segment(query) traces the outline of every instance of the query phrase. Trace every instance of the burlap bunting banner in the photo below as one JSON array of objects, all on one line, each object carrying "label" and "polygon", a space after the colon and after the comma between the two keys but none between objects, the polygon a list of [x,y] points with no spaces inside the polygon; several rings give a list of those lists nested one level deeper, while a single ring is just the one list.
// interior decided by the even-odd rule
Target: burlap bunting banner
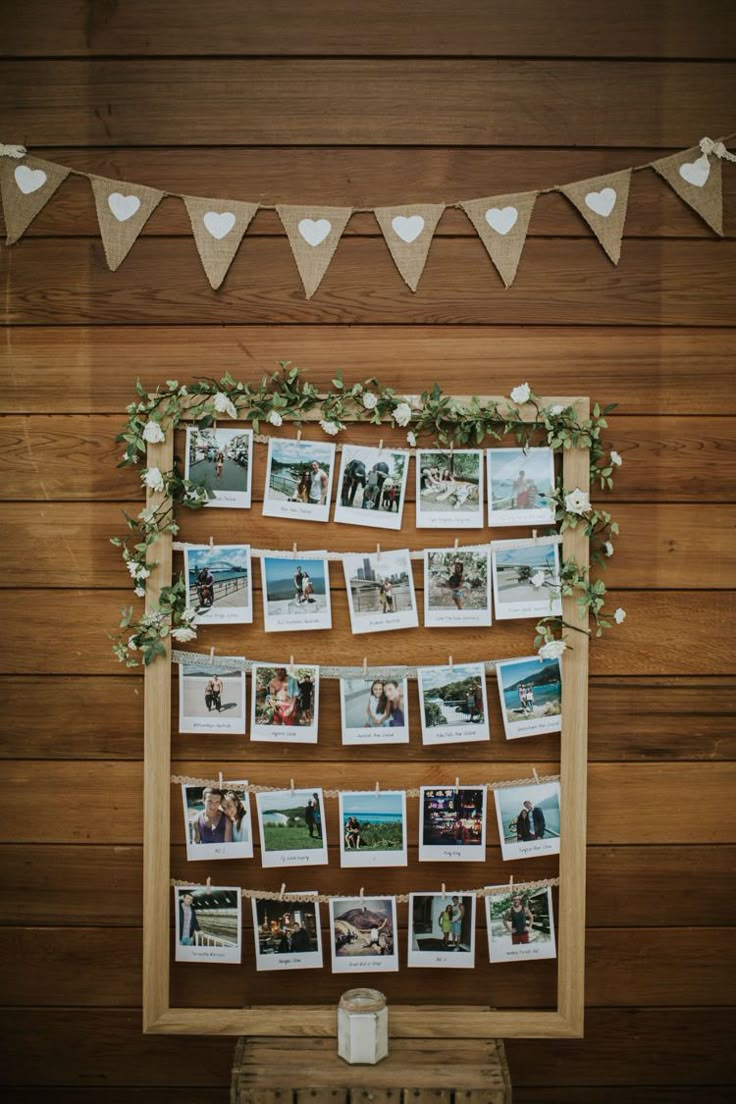
[{"label": "burlap bunting banner", "polygon": [[298,270],[308,299],[312,296],[319,286],[331,261],[338,243],[352,212],[350,207],[313,207],[283,205],[276,208],[289,240]]},{"label": "burlap bunting banner", "polygon": [[0,159],[0,185],[7,236],[6,244],[10,245],[17,241],[69,174],[69,168],[32,157],[25,157],[21,164],[4,157]]},{"label": "burlap bunting banner", "polygon": [[614,264],[618,264],[628,201],[631,169],[626,169],[618,172],[571,183],[562,186],[558,189],[573,203],[595,234],[609,258]]},{"label": "burlap bunting banner", "polygon": [[527,235],[528,227],[537,196],[537,192],[520,193],[494,196],[461,202],[461,206],[474,226],[507,289],[513,283]]},{"label": "burlap bunting banner", "polygon": [[445,208],[445,204],[418,204],[399,207],[375,208],[375,215],[397,268],[410,289],[415,292],[424,269],[436,226]]},{"label": "burlap bunting banner", "polygon": [[698,215],[718,234],[723,237],[721,160],[717,156],[711,159],[697,146],[651,163],[652,167],[672,188],[683,201],[695,210]]},{"label": "burlap bunting banner", "polygon": [[97,176],[89,176],[94,195],[99,225],[108,266],[113,272],[118,268],[127,255],[149,217],[155,209],[165,193],[153,188]]},{"label": "burlap bunting banner", "polygon": [[222,200],[189,196],[182,196],[190,218],[194,238],[204,269],[211,287],[216,290],[222,284],[241,242],[243,236],[258,209],[258,204]]}]

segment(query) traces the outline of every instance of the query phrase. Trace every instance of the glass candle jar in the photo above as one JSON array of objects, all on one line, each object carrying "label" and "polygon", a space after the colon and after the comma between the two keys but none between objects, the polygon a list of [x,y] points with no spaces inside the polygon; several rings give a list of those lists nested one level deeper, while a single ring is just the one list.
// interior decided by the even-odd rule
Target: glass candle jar
[{"label": "glass candle jar", "polygon": [[385,996],[377,990],[365,988],[355,988],[344,993],[339,1002],[337,1016],[338,1055],[350,1064],[375,1064],[388,1055],[388,1010]]}]

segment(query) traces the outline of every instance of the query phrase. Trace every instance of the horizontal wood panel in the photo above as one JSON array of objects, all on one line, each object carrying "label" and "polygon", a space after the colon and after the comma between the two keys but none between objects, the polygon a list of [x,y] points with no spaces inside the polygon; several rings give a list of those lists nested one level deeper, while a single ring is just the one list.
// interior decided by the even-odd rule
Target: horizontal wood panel
[{"label": "horizontal wood panel", "polygon": [[[188,1101],[181,1087],[141,1086],[122,1088],[110,1085],[91,1088],[87,1086],[71,1088],[55,1086],[43,1086],[43,1099],[48,1104],[150,1104],[154,1091],[156,1104],[195,1104],[229,1104],[229,1072],[221,1087],[198,1087],[192,1090]],[[39,1086],[32,1085],[24,1087],[5,1087],[4,1104],[38,1104]],[[638,1100],[630,1100],[629,1104],[639,1104]],[[672,1099],[680,1102],[678,1097]]]},{"label": "horizontal wood panel", "polygon": [[182,239],[140,239],[117,272],[107,270],[100,239],[29,239],[12,248],[5,321],[16,324],[128,323],[133,317],[139,325],[158,324],[163,316],[173,323],[275,323],[492,324],[726,326],[733,322],[736,292],[731,276],[736,246],[731,241],[633,240],[626,243],[619,266],[613,267],[592,235],[586,240],[533,239],[528,242],[513,288],[505,291],[479,240],[438,238],[433,244],[418,292],[412,294],[396,270],[385,243],[378,239],[348,238],[339,244],[332,264],[314,298],[305,300],[287,238],[253,238],[244,242],[220,291],[210,290],[193,242]]},{"label": "horizontal wood panel", "polygon": [[[55,1086],[44,1087],[43,1093],[45,1104],[150,1104],[151,1094],[154,1090],[156,1104],[183,1104],[184,1099],[193,1104],[227,1104],[229,1097],[229,1082],[219,1087],[198,1087],[192,1090],[188,1101],[181,1088],[141,1086],[124,1088],[111,1086],[67,1088]],[[563,1086],[525,1087],[514,1084],[514,1099],[517,1104],[620,1104],[621,1088],[606,1086]],[[693,1104],[692,1087],[679,1085],[643,1086],[626,1085],[625,1090],[627,1104]],[[6,1088],[4,1104],[38,1104],[38,1086]],[[733,1085],[707,1087],[707,1104],[732,1104]],[[706,1100],[701,1090],[700,1101]]]}]

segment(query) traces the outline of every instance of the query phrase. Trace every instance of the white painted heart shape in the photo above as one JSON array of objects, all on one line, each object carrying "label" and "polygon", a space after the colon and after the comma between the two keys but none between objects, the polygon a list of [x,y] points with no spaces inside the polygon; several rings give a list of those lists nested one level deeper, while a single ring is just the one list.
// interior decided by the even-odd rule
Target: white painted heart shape
[{"label": "white painted heart shape", "polygon": [[24,195],[28,195],[40,189],[47,182],[47,175],[43,170],[39,169],[34,170],[24,164],[16,167],[14,175],[18,187]]},{"label": "white painted heart shape", "polygon": [[502,209],[496,208],[488,209],[485,213],[485,217],[488,224],[494,231],[502,235],[508,234],[514,227],[518,219],[518,210],[512,206],[508,206]]},{"label": "white painted heart shape", "polygon": [[425,221],[423,217],[419,215],[414,215],[410,217],[400,216],[394,217],[391,224],[394,231],[405,243],[410,244],[414,242],[421,234],[425,225]]},{"label": "white painted heart shape", "polygon": [[231,212],[218,213],[213,211],[207,211],[203,217],[203,222],[206,229],[211,236],[217,240],[221,240],[231,231],[235,224],[236,220],[236,216]]},{"label": "white painted heart shape", "polygon": [[298,226],[298,231],[301,236],[310,246],[315,247],[321,244],[328,236],[332,229],[332,224],[328,219],[322,218],[315,220],[306,218],[299,221]]},{"label": "white painted heart shape", "polygon": [[679,174],[684,180],[695,187],[702,188],[706,183],[710,174],[710,162],[704,154],[695,161],[690,163],[686,162],[679,166]]},{"label": "white painted heart shape", "polygon": [[610,215],[616,203],[617,197],[616,190],[610,187],[606,187],[599,192],[591,192],[585,195],[585,204],[595,213],[605,218]]},{"label": "white painted heart shape", "polygon": [[134,195],[123,196],[121,193],[116,192],[108,195],[108,205],[114,217],[120,222],[126,221],[135,215],[138,211],[141,205],[140,199]]}]

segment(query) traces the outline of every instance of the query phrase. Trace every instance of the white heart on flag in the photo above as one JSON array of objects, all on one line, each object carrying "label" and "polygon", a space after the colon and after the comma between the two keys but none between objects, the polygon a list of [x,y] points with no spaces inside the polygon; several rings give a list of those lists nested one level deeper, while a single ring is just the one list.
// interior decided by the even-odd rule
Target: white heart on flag
[{"label": "white heart on flag", "polygon": [[615,205],[617,197],[616,191],[612,187],[607,187],[598,192],[591,192],[585,195],[585,203],[593,212],[603,217],[608,217],[612,211]]},{"label": "white heart on flag", "polygon": [[332,225],[330,221],[324,218],[316,220],[306,218],[300,220],[298,224],[298,230],[300,235],[310,246],[315,247],[321,244],[328,236],[332,229]]},{"label": "white heart on flag", "polygon": [[679,174],[684,180],[695,187],[702,188],[706,183],[710,174],[710,163],[707,157],[703,155],[693,162],[689,162],[684,163],[679,166]]},{"label": "white heart on flag", "polygon": [[43,170],[39,169],[34,170],[24,164],[16,167],[14,175],[18,187],[24,195],[28,195],[43,187],[47,180],[47,175]]},{"label": "white heart on flag", "polygon": [[233,228],[236,221],[236,216],[231,212],[218,213],[213,211],[207,211],[203,217],[203,222],[206,229],[213,238],[220,240],[226,236]]},{"label": "white heart on flag", "polygon": [[515,225],[518,219],[518,210],[512,206],[508,206],[502,209],[496,208],[488,209],[485,213],[485,217],[488,224],[494,231],[504,236],[511,231]]},{"label": "white heart on flag", "polygon": [[133,195],[124,196],[120,193],[116,192],[108,195],[108,205],[114,217],[120,222],[126,221],[135,215],[141,206],[141,201],[137,196]]},{"label": "white heart on flag", "polygon": [[425,221],[423,217],[419,215],[414,215],[410,217],[400,216],[394,217],[391,224],[394,231],[405,243],[410,244],[418,238],[424,229]]}]

